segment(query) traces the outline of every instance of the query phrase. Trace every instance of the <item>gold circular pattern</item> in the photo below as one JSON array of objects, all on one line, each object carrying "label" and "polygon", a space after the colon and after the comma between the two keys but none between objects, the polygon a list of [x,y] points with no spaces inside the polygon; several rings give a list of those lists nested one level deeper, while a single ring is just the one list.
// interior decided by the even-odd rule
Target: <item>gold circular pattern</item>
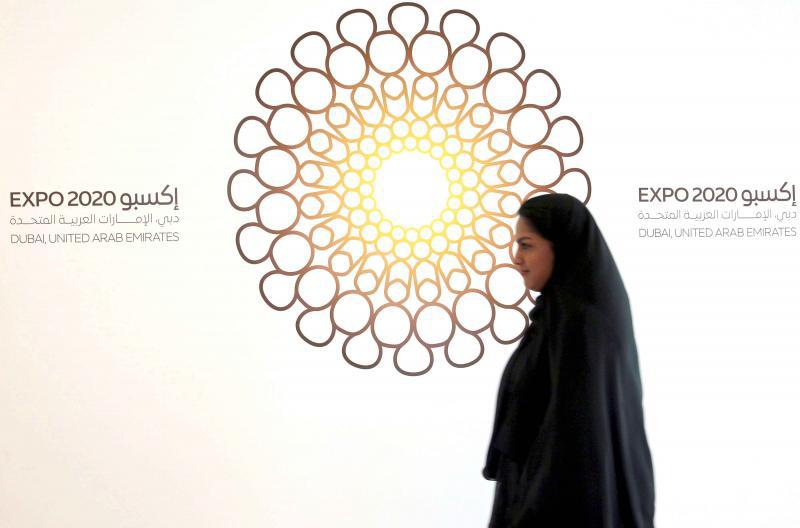
[{"label": "gold circular pattern", "polygon": [[[392,352],[394,368],[411,377],[429,372],[437,357],[458,368],[473,365],[483,356],[487,339],[508,345],[523,336],[532,299],[510,262],[514,251],[512,236],[518,206],[527,198],[542,192],[568,192],[588,203],[592,182],[581,168],[565,168],[565,160],[581,151],[583,139],[579,124],[570,116],[549,117],[562,94],[552,74],[542,69],[522,70],[526,54],[519,40],[506,33],[496,33],[481,43],[478,19],[458,8],[443,13],[436,28],[423,6],[404,1],[389,9],[384,30],[370,11],[358,8],[344,13],[336,23],[337,44],[317,30],[302,34],[289,50],[296,73],[273,67],[258,80],[255,96],[265,112],[242,119],[234,132],[234,149],[252,164],[233,173],[228,180],[228,198],[233,208],[252,216],[236,233],[237,250],[246,263],[270,265],[259,286],[263,300],[274,310],[300,309],[295,326],[300,337],[313,346],[324,347],[342,335],[341,354],[350,365],[366,369],[377,367],[386,351]],[[416,201],[432,195],[427,180],[448,191],[438,210],[423,211],[428,220],[415,224],[388,215],[376,190],[390,178],[408,178],[402,184],[412,197],[402,206],[414,211]],[[396,155],[431,160],[422,174],[389,174],[386,163]]]}]

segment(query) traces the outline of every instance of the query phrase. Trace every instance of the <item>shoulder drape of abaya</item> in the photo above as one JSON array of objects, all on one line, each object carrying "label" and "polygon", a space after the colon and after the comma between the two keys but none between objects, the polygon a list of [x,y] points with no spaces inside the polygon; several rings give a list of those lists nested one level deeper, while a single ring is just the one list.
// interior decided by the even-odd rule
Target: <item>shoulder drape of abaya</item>
[{"label": "shoulder drape of abaya", "polygon": [[483,473],[485,478],[498,481],[490,527],[553,527],[652,528],[655,507],[652,459],[645,433],[638,357],[627,302],[615,264],[590,216],[579,219],[583,229],[595,230],[590,246],[594,248],[594,262],[580,264],[585,272],[594,272],[598,279],[607,281],[604,289],[583,276],[582,290],[563,286],[575,269],[565,271],[565,263],[537,299],[528,332],[508,362],[500,384],[494,428]]}]

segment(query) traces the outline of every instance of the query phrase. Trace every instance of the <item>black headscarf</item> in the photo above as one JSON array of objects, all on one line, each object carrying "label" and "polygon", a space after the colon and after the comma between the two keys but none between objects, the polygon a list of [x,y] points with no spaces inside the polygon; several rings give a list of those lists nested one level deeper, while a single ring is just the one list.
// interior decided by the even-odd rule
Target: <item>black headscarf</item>
[{"label": "black headscarf", "polygon": [[588,209],[578,200],[566,194],[543,194],[524,202],[519,212],[539,234],[553,243],[554,259],[553,271],[530,313],[531,323],[522,341],[509,360],[501,380],[493,432],[483,473],[485,478],[498,481],[491,526],[548,528],[553,527],[652,527],[654,514],[654,485],[652,461],[644,427],[640,374],[628,297],[616,265],[600,231]]}]

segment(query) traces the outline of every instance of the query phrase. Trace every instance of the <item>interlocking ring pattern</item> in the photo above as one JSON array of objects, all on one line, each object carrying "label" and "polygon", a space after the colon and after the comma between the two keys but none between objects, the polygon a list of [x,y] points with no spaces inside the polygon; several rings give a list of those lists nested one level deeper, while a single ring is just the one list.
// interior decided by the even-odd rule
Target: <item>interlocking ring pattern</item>
[{"label": "interlocking ring pattern", "polygon": [[[514,248],[513,227],[521,201],[542,192],[568,192],[588,203],[592,183],[584,170],[565,167],[565,160],[580,152],[584,138],[577,122],[569,116],[550,117],[562,93],[553,75],[542,69],[520,72],[526,56],[522,44],[508,33],[496,33],[479,45],[479,20],[458,8],[442,14],[437,29],[431,29],[428,12],[420,4],[402,2],[389,9],[386,29],[379,29],[376,17],[365,8],[344,12],[336,24],[337,43],[316,30],[302,34],[289,51],[297,72],[271,68],[257,81],[256,97],[264,112],[241,119],[234,133],[235,148],[249,166],[234,172],[227,181],[230,205],[251,217],[236,232],[236,247],[245,262],[269,266],[260,283],[261,298],[274,310],[300,309],[295,330],[309,344],[324,348],[340,336],[342,356],[351,366],[367,369],[375,367],[390,350],[396,370],[410,376],[427,373],[438,356],[457,368],[473,365],[483,356],[487,340],[509,345],[523,336],[533,300],[511,263]],[[387,214],[376,191],[391,178],[404,178],[403,174],[386,174],[391,158],[399,156],[423,158],[436,167],[422,180],[445,185],[447,197],[439,210],[426,211],[425,221],[409,224]],[[411,190],[421,196],[429,190],[426,183]]]}]

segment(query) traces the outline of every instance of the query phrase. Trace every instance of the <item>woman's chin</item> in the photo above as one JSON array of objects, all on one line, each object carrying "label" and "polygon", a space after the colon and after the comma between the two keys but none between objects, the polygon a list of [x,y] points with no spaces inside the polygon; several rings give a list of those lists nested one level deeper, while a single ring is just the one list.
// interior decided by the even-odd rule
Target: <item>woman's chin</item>
[{"label": "woman's chin", "polygon": [[544,285],[538,284],[531,284],[529,287],[529,289],[538,293],[542,293],[541,292],[544,287]]}]

